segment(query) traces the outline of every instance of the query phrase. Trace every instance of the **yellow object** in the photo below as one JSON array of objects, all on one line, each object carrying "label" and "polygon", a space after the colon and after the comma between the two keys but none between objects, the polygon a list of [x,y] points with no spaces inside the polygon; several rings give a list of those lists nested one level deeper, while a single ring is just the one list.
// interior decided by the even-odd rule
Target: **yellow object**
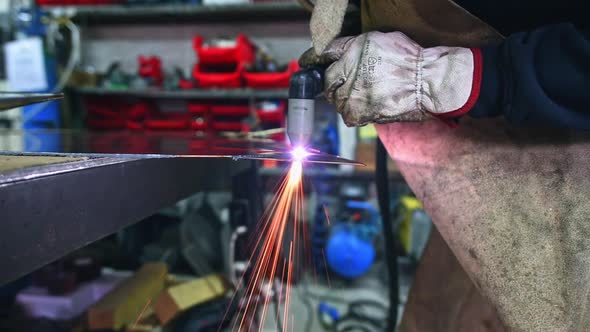
[{"label": "yellow object", "polygon": [[165,283],[168,270],[166,264],[160,263],[150,263],[143,266],[131,277],[125,280],[97,303],[88,310],[88,326],[90,330],[99,330],[103,329],[114,330],[118,330],[122,327],[128,325],[132,325],[139,320],[140,316],[144,315],[151,302],[164,288]]},{"label": "yellow object", "polygon": [[230,289],[229,283],[220,275],[210,275],[198,279],[170,287],[165,291],[161,293],[154,303],[154,310],[160,322],[164,325],[182,312],[193,306],[216,299],[225,295]]},{"label": "yellow object", "polygon": [[423,209],[422,203],[419,200],[412,196],[402,196],[400,199],[400,214],[401,220],[399,228],[399,239],[406,254],[410,252],[411,247],[412,231],[412,218],[414,211],[419,209]]},{"label": "yellow object", "polygon": [[376,138],[378,136],[377,133],[376,129],[373,124],[369,124],[367,125],[359,128],[359,138],[362,140],[367,140]]}]

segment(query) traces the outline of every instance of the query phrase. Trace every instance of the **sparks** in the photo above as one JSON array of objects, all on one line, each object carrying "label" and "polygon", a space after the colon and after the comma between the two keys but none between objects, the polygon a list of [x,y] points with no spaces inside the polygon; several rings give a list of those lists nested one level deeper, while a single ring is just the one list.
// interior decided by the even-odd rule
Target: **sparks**
[{"label": "sparks", "polygon": [[[302,177],[303,168],[302,161],[308,154],[305,149],[294,151],[294,159],[286,175],[263,215],[261,221],[262,228],[254,246],[254,250],[258,255],[251,254],[252,270],[249,274],[247,283],[243,283],[244,275],[238,286],[243,285],[244,289],[240,290],[244,305],[232,327],[232,331],[262,331],[269,308],[271,296],[264,292],[264,285],[271,284],[277,279],[280,286],[276,299],[284,301],[284,307],[281,313],[283,321],[280,327],[282,332],[292,331],[294,324],[292,316],[289,312],[290,290],[294,272],[294,265],[298,260],[298,246],[304,236],[303,232],[305,223],[303,209],[304,204]],[[260,317],[258,327],[255,323],[257,314]],[[292,227],[292,234],[287,234],[290,227]],[[283,248],[288,248],[284,254]]]}]

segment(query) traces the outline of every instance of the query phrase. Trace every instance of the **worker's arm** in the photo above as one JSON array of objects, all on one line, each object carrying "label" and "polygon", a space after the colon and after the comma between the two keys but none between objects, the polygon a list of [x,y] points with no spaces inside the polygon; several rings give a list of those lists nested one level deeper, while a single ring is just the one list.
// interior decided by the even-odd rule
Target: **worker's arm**
[{"label": "worker's arm", "polygon": [[590,129],[590,38],[570,24],[559,24],[528,32],[513,34],[500,44],[483,48],[483,74],[479,97],[473,108],[468,114],[473,117],[487,117],[503,115],[514,125],[522,126],[535,125],[586,129]]},{"label": "worker's arm", "polygon": [[[434,117],[447,121],[466,116],[478,118],[504,115],[512,124],[590,129],[590,40],[570,23],[546,27],[526,33],[513,34],[500,44],[482,48],[442,47],[423,48],[400,32],[383,33],[372,32],[353,37],[345,37],[333,41],[319,57],[319,62],[330,63],[325,75],[325,93],[328,100],[334,104],[348,126],[359,126],[369,123],[384,123],[406,121],[419,121]],[[303,64],[308,60],[305,53],[300,60]]]}]

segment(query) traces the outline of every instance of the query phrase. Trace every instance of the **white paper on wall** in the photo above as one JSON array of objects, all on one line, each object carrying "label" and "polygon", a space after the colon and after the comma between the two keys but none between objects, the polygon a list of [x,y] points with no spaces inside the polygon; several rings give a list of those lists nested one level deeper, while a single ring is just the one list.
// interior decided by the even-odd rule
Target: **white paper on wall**
[{"label": "white paper on wall", "polygon": [[5,65],[8,85],[11,91],[26,92],[47,90],[48,85],[43,54],[43,44],[41,38],[37,37],[31,37],[6,43],[4,48],[5,54]]}]

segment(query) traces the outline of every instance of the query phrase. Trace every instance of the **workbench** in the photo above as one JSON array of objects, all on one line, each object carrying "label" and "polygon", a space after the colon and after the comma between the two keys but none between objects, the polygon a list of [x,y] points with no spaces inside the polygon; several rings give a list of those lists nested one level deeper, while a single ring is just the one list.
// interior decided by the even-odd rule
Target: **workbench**
[{"label": "workbench", "polygon": [[[162,133],[148,135],[141,133],[90,133],[74,131],[47,131],[25,132],[0,131],[0,192],[0,285],[16,279],[81,247],[120,230],[198,191],[228,188],[231,184],[233,174],[252,167],[253,162],[248,160],[234,161],[230,158],[220,158],[210,155],[199,158],[142,158],[139,153],[167,153],[176,154],[189,152],[188,147],[197,145],[204,149],[199,138]],[[6,146],[6,142],[54,139],[59,143],[51,152],[57,154],[42,154],[29,150],[23,155],[23,147]],[[61,155],[57,152],[95,153],[91,155]],[[25,144],[24,150],[30,149],[31,144]],[[110,153],[103,156],[96,153]],[[126,151],[134,154],[123,155]]]}]

